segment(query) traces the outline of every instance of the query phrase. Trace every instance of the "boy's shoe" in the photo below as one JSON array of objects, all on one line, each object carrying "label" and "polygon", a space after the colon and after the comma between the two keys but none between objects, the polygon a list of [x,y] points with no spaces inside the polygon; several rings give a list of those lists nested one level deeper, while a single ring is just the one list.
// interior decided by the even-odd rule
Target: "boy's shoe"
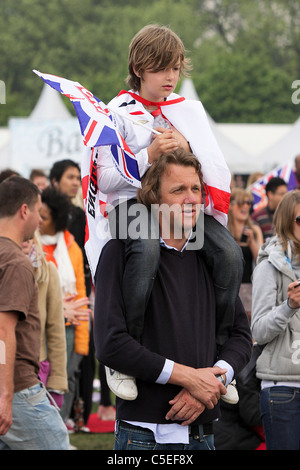
[{"label": "boy's shoe", "polygon": [[117,396],[122,399],[127,400],[134,400],[137,398],[138,392],[135,378],[121,373],[110,368],[105,366],[106,375],[107,383],[111,391]]},{"label": "boy's shoe", "polygon": [[239,396],[236,387],[236,382],[234,379],[227,387],[227,392],[225,395],[221,395],[221,401],[222,399],[225,403],[232,404],[237,404],[239,400]]}]

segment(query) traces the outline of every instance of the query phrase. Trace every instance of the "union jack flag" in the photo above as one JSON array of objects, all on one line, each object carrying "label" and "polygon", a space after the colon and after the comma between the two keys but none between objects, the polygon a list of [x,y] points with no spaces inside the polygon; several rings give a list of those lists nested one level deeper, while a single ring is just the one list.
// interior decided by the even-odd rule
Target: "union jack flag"
[{"label": "union jack flag", "polygon": [[293,169],[293,163],[289,162],[285,164],[278,166],[266,174],[261,178],[254,183],[249,188],[252,194],[253,198],[253,210],[256,211],[267,205],[267,198],[266,194],[265,187],[271,178],[275,177],[279,177],[283,179],[287,184],[288,190],[293,190],[297,185],[296,178]]},{"label": "union jack flag", "polygon": [[141,187],[138,165],[135,156],[130,149],[116,128],[112,120],[112,116],[104,103],[79,83],[54,75],[42,73],[38,71],[33,70],[44,82],[65,96],[69,98],[73,105],[79,121],[81,132],[85,146],[92,147],[111,145],[111,153],[113,157],[113,161],[120,173],[126,181],[136,187]]},{"label": "union jack flag", "polygon": [[100,254],[103,247],[111,237],[109,227],[106,210],[106,195],[102,193],[97,184],[97,163],[99,155],[98,147],[110,145],[113,162],[124,179],[137,188],[141,186],[137,162],[135,157],[113,123],[112,117],[105,104],[79,83],[57,76],[33,71],[42,78],[44,82],[71,100],[77,115],[84,143],[87,148],[81,164],[82,188],[86,218],[85,249],[90,267],[92,278],[94,278]]}]

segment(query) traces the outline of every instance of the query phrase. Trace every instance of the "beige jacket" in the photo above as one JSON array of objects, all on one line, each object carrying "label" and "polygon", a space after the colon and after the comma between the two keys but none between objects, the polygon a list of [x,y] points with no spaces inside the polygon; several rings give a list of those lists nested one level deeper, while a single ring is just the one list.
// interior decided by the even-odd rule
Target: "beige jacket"
[{"label": "beige jacket", "polygon": [[61,289],[57,269],[53,263],[46,261],[42,254],[41,265],[34,269],[39,291],[38,301],[41,321],[41,338],[40,361],[48,360],[50,364],[50,374],[47,381],[47,388],[53,390],[64,392],[68,392],[68,386],[66,366],[66,346],[65,327]]}]

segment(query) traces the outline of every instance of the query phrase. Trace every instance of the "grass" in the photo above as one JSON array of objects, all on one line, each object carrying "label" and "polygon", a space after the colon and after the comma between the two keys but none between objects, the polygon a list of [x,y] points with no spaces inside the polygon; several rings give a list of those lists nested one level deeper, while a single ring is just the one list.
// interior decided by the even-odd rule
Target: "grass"
[{"label": "grass", "polygon": [[[76,447],[78,451],[79,450],[92,450],[90,451],[99,450],[113,450],[114,446],[114,433],[93,433],[77,432],[79,433],[70,434],[69,436],[71,445]],[[92,404],[91,414],[97,412],[98,405],[98,401]],[[115,403],[115,397],[111,392],[111,401],[114,406]]]},{"label": "grass", "polygon": [[75,433],[70,435],[70,443],[78,449],[76,450],[113,450],[114,442],[114,433],[101,433],[97,434],[89,433]]}]

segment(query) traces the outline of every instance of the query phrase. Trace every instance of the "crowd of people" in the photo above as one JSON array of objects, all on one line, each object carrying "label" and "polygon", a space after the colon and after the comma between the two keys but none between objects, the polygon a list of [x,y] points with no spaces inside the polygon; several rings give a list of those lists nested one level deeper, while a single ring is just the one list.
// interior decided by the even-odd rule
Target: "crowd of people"
[{"label": "crowd of people", "polygon": [[[267,206],[254,212],[251,189],[230,187],[231,175],[215,140],[200,102],[189,103],[174,93],[180,75],[188,73],[189,65],[181,39],[167,27],[148,25],[133,38],[129,51],[129,92],[123,91],[109,104],[124,111],[114,116],[115,124],[137,159],[142,180],[141,188],[137,190],[123,178],[113,162],[110,146],[98,147],[97,183],[111,207],[107,220],[113,234],[102,250],[95,276],[91,275],[84,247],[86,219],[80,195],[80,166],[71,160],[62,160],[55,163],[48,174],[34,169],[28,179],[10,169],[0,174],[0,340],[5,346],[5,361],[0,355],[0,449],[70,449],[68,434],[74,430],[85,431],[92,404],[93,381],[98,360],[101,389],[98,418],[115,420],[115,450],[208,450],[300,449],[300,387],[298,350],[300,339],[300,225],[299,157],[295,158],[294,186],[291,190],[282,178],[271,178],[266,187]],[[129,229],[133,208],[144,216],[138,220],[147,231],[134,238]],[[153,134],[128,120],[126,114],[137,116],[155,130]],[[226,188],[230,194],[228,217],[219,196]],[[79,395],[83,402],[82,416],[76,416],[74,405]],[[109,388],[116,396],[116,409],[111,405]],[[201,140],[194,130],[195,122],[202,129]],[[153,217],[152,206],[163,208]]]}]

